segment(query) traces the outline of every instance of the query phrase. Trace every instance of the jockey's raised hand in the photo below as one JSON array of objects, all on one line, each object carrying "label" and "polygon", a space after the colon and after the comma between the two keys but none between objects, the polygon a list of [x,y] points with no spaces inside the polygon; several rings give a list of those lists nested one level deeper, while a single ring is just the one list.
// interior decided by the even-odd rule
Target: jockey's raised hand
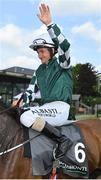
[{"label": "jockey's raised hand", "polygon": [[38,15],[38,17],[42,23],[44,23],[46,25],[50,24],[52,21],[52,19],[50,11],[49,6],[45,4],[41,4],[39,8],[39,12],[40,12]]}]

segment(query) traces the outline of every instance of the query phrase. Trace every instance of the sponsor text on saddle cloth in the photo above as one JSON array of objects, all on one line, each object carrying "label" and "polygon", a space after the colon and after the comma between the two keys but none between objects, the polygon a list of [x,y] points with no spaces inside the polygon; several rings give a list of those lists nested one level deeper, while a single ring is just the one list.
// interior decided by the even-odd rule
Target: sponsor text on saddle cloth
[{"label": "sponsor text on saddle cloth", "polygon": [[[69,176],[75,177],[88,178],[89,172],[88,167],[88,163],[86,155],[86,149],[83,136],[82,133],[79,128],[75,125],[70,123],[70,124],[64,126],[58,127],[61,131],[61,133],[72,139],[73,143],[72,147],[68,150],[65,156],[58,160],[58,168],[62,168],[63,173],[66,174],[71,175]],[[36,137],[36,140],[31,141],[31,150],[33,169],[33,175],[45,175],[51,172],[53,165],[53,149],[55,148],[56,144],[57,143],[53,141],[45,136],[41,134],[40,135],[39,137]],[[35,131],[32,131],[30,128],[29,133],[30,138],[33,136],[35,136],[39,133]]]}]

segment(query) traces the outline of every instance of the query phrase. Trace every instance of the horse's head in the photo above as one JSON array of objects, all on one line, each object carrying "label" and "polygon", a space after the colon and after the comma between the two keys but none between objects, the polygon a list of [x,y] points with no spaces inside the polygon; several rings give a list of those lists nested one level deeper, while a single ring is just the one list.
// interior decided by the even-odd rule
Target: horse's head
[{"label": "horse's head", "polygon": [[3,103],[0,103],[0,151],[4,151],[8,146],[13,138],[16,134],[18,130],[20,127],[20,123],[16,123],[19,122],[19,117],[17,112],[16,109],[11,108],[11,110],[9,107],[9,110],[4,107]]}]

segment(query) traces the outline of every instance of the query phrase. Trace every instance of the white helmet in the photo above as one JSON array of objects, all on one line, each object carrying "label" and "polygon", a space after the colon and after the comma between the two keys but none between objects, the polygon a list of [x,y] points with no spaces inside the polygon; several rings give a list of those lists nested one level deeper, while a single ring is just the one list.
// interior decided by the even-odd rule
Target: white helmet
[{"label": "white helmet", "polygon": [[46,42],[46,40],[41,38],[37,38],[39,39],[36,39],[32,42],[34,43],[29,46],[29,47],[35,51],[37,51],[38,48],[54,48],[56,51],[57,49],[55,45],[56,44]]}]

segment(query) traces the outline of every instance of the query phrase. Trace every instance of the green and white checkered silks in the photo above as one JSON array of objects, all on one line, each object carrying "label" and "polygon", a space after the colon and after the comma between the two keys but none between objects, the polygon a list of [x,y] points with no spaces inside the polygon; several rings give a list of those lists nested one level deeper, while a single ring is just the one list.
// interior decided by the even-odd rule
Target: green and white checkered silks
[{"label": "green and white checkered silks", "polygon": [[23,105],[23,107],[27,108],[29,105],[30,101],[34,100],[32,101],[34,101],[35,97],[35,86],[37,86],[37,82],[36,73],[34,72],[33,76],[29,85],[29,86],[24,94]]},{"label": "green and white checkered silks", "polygon": [[57,57],[58,62],[62,68],[67,69],[69,68],[70,62],[70,56],[69,52],[70,46],[69,42],[67,40],[61,32],[59,27],[55,24],[52,24],[52,25],[48,27],[48,31],[51,38],[54,43],[58,49],[58,59]]},{"label": "green and white checkered silks", "polygon": [[[62,68],[64,69],[68,69],[70,66],[70,57],[69,53],[70,45],[68,41],[67,40],[61,32],[60,28],[55,24],[53,24],[47,27],[49,28],[47,29],[50,36],[55,45],[58,49],[58,56],[57,61]],[[28,88],[27,89],[24,96],[24,100],[23,107],[28,107],[30,102],[30,101],[35,99],[35,86],[37,86],[37,78],[35,72],[34,74]]]}]

